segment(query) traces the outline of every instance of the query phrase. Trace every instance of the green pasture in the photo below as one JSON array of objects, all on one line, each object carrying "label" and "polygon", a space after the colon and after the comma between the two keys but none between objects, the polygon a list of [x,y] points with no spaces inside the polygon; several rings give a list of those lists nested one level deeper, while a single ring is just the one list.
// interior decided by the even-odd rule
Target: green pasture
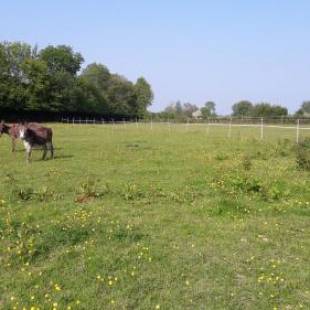
[{"label": "green pasture", "polygon": [[[296,164],[296,131],[292,129],[264,128],[264,139],[260,141],[260,128],[230,128],[202,125],[144,124],[92,125],[50,124],[54,132],[55,160],[41,161],[41,151],[34,151],[32,163],[26,164],[23,146],[19,143],[17,153],[11,154],[9,137],[3,135],[0,141],[0,309],[236,309],[310,309],[310,172]],[[301,130],[300,140],[310,136],[310,130]]]}]

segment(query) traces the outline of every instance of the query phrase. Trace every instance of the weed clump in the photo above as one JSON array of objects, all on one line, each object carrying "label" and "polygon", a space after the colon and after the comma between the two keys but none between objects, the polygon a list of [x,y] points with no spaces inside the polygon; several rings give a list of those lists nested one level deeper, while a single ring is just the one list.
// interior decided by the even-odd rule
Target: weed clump
[{"label": "weed clump", "polygon": [[248,155],[244,155],[242,159],[242,167],[245,168],[243,169],[247,171],[251,170],[252,165],[252,161],[250,156]]},{"label": "weed clump", "polygon": [[297,167],[301,170],[303,170],[310,171],[310,138],[306,138],[297,146],[296,151],[296,159]]},{"label": "weed clump", "polygon": [[110,191],[108,184],[105,184],[104,188],[99,188],[97,179],[92,177],[87,177],[86,181],[80,184],[80,186],[76,189],[76,193],[75,202],[80,203],[84,203],[89,201],[93,199],[100,198],[106,194]]}]

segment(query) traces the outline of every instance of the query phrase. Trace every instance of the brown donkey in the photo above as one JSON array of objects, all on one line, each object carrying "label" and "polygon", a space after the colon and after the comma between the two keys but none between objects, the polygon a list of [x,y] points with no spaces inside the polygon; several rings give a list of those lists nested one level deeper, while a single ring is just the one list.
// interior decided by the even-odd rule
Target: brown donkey
[{"label": "brown donkey", "polygon": [[19,135],[24,145],[27,155],[27,161],[30,162],[31,156],[32,151],[33,147],[43,147],[43,155],[42,159],[44,160],[46,157],[48,149],[51,154],[51,158],[54,158],[54,149],[52,141],[53,133],[51,128],[44,127],[40,126],[35,127],[27,125],[20,125],[19,130]]},{"label": "brown donkey", "polygon": [[[16,145],[16,140],[20,138],[20,128],[23,126],[20,124],[15,123],[11,125],[9,125],[4,123],[4,121],[1,121],[0,124],[0,138],[2,134],[6,134],[10,136],[11,138],[12,144],[11,142],[12,147],[11,149],[13,153],[14,151],[15,153]],[[29,128],[36,128],[40,127],[40,124],[36,123],[28,123],[27,126]]]}]

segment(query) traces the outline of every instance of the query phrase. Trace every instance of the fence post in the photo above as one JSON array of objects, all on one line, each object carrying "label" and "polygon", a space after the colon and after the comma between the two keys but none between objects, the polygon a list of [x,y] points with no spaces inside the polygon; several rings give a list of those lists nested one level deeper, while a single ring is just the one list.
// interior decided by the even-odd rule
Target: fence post
[{"label": "fence post", "polygon": [[186,131],[190,130],[189,129],[189,119],[187,119],[186,127]]},{"label": "fence post", "polygon": [[261,128],[260,137],[262,141],[264,137],[264,119],[262,116],[261,121]]},{"label": "fence post", "polygon": [[153,129],[153,125],[152,116],[151,119],[151,131]]},{"label": "fence post", "polygon": [[169,134],[170,136],[171,131],[171,127],[170,120],[169,118],[168,121]]},{"label": "fence post", "polygon": [[228,138],[231,138],[232,124],[232,118],[230,118],[230,121],[228,131]]},{"label": "fence post", "polygon": [[209,135],[210,127],[209,118],[207,118],[207,125],[206,130],[206,134]]},{"label": "fence post", "polygon": [[297,119],[296,134],[296,141],[297,145],[299,142],[299,135],[300,127],[299,129],[300,125],[300,119]]}]

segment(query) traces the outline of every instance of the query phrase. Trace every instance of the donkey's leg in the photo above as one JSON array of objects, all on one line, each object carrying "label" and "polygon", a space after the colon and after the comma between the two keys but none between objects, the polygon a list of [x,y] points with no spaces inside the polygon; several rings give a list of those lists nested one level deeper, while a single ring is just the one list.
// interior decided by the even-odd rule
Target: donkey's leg
[{"label": "donkey's leg", "polygon": [[54,157],[54,150],[53,143],[52,142],[48,142],[48,147],[50,151],[51,155],[51,159],[55,158]]},{"label": "donkey's leg", "polygon": [[15,152],[16,143],[16,139],[14,138],[12,138],[12,152]]},{"label": "donkey's leg", "polygon": [[31,161],[32,147],[30,147],[26,150],[27,156],[27,162],[30,163]]},{"label": "donkey's leg", "polygon": [[42,160],[45,160],[47,153],[47,146],[45,143],[43,146],[43,153]]},{"label": "donkey's leg", "polygon": [[28,163],[30,163],[31,158],[32,148],[31,144],[26,141],[24,141],[24,144],[26,152],[26,158]]}]

